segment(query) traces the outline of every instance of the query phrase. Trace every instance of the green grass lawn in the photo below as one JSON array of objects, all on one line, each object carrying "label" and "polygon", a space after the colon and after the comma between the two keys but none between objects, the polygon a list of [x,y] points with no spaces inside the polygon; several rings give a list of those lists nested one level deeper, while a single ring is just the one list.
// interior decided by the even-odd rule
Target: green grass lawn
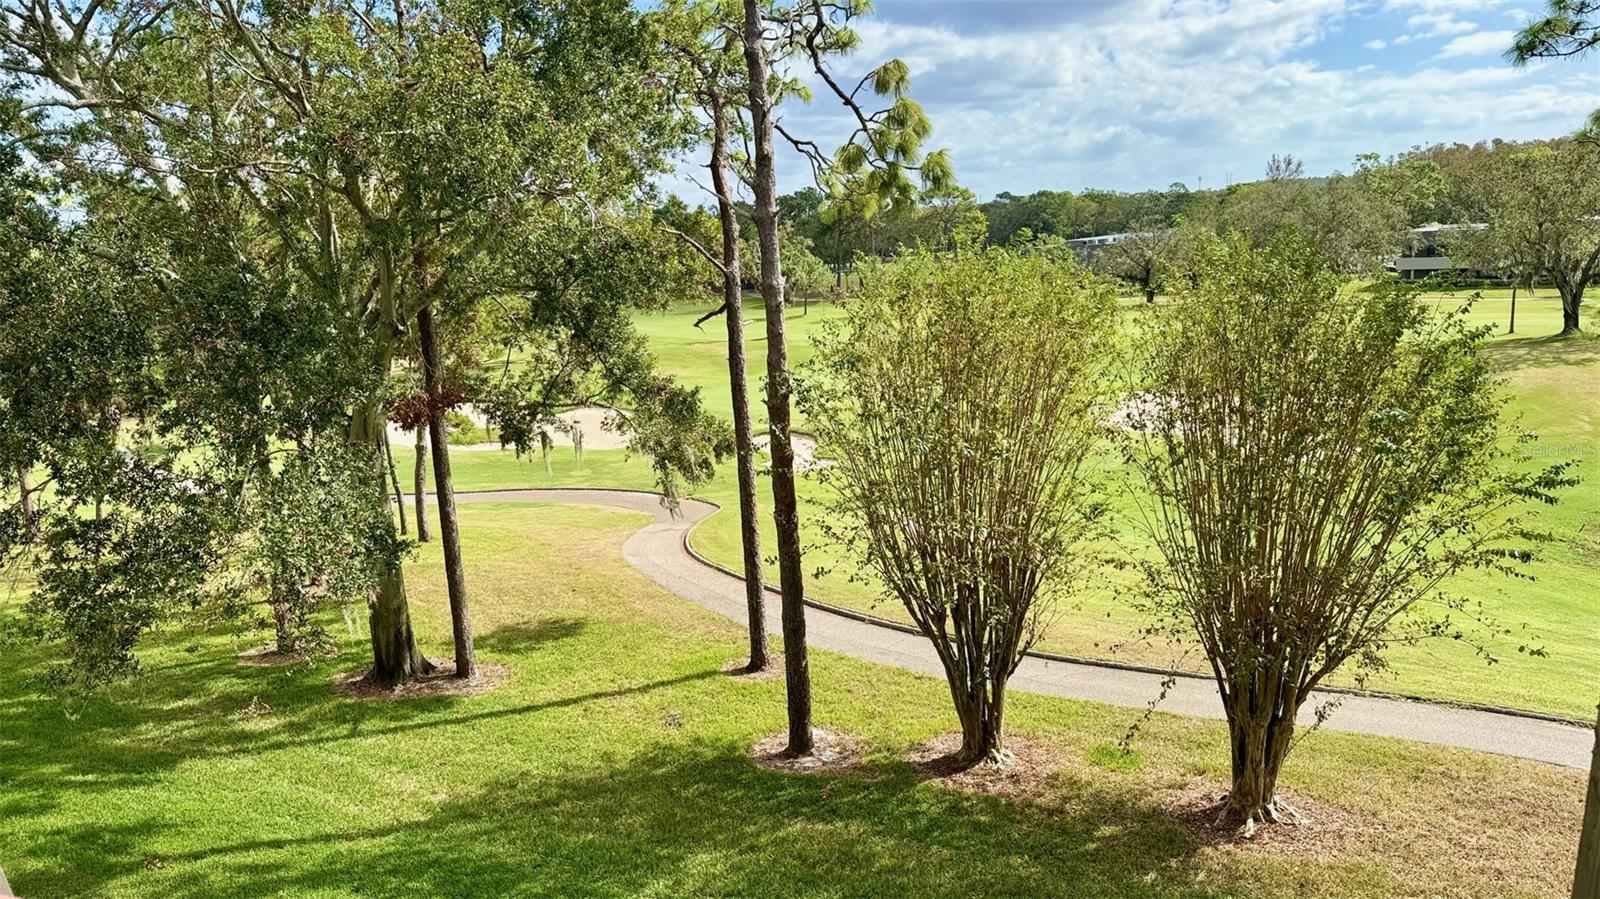
[{"label": "green grass lawn", "polygon": [[[703,401],[710,412],[731,421],[732,407],[728,386],[726,325],[721,318],[709,320],[696,329],[692,323],[711,307],[700,305],[682,305],[664,313],[642,314],[635,318],[635,327],[647,337],[664,370],[688,385],[700,387]],[[752,395],[752,415],[758,426],[765,426],[766,412],[761,400],[766,371],[765,312],[759,297],[747,298],[743,308],[746,343],[746,369]],[[790,366],[800,366],[814,355],[813,337],[826,322],[841,317],[840,306],[830,302],[813,300],[803,307],[793,307],[785,318]],[[795,426],[803,429],[805,423],[798,418]]]},{"label": "green grass lawn", "polygon": [[[1600,693],[1600,498],[1600,339],[1552,340],[1560,325],[1559,304],[1548,290],[1519,298],[1516,336],[1497,335],[1489,347],[1503,370],[1511,400],[1507,411],[1540,436],[1539,457],[1575,459],[1585,483],[1566,494],[1559,506],[1541,511],[1541,524],[1559,539],[1544,547],[1532,581],[1480,576],[1463,577],[1449,587],[1474,598],[1494,627],[1472,625],[1496,660],[1491,663],[1468,641],[1437,640],[1393,649],[1394,671],[1368,681],[1370,687],[1416,695],[1518,707],[1588,720]],[[1186,647],[1133,639],[1149,622],[1128,598],[1137,583],[1123,573],[1098,572],[1052,626],[1040,648],[1078,655],[1197,668],[1200,660]],[[556,449],[548,477],[540,461],[518,461],[503,453],[457,453],[454,464],[462,490],[514,486],[614,486],[650,489],[649,466],[618,451],[587,451],[583,467],[577,466],[569,449]],[[690,325],[700,310],[688,308],[638,319],[666,370],[703,387],[706,403],[719,414],[728,415],[723,332],[718,322],[707,322],[699,332]],[[812,534],[807,547],[810,591],[816,598],[908,621],[898,604],[883,599],[872,583],[853,579],[854,565]],[[697,528],[692,544],[707,557],[736,569],[741,567],[736,515],[722,512]],[[808,315],[790,318],[792,355],[803,360],[811,355],[809,337],[822,323],[841,314],[837,305],[813,304]],[[1509,291],[1489,291],[1473,312],[1475,319],[1505,329],[1509,316]],[[696,494],[732,509],[738,503],[730,464]],[[801,480],[802,523],[825,513],[826,491],[812,480]],[[753,386],[764,364],[762,344],[751,343],[750,358]],[[761,309],[747,307],[751,336],[761,334]],[[769,517],[763,517],[765,554],[771,557],[775,543]],[[1124,520],[1119,531],[1132,546],[1140,544],[1137,528]],[[1438,297],[1441,306],[1461,302],[1459,297]],[[1543,656],[1518,651],[1524,647],[1543,649]],[[1142,303],[1125,303],[1135,313]]]},{"label": "green grass lawn", "polygon": [[[329,680],[366,663],[365,636],[334,619],[341,655],[301,668],[240,665],[235,653],[266,641],[268,633],[172,632],[150,644],[144,676],[70,710],[30,689],[42,659],[35,648],[9,649],[0,677],[0,864],[23,897],[663,896],[1080,896],[1084,897],[1559,896],[1569,875],[1583,789],[1582,773],[1491,756],[1332,733],[1312,734],[1291,756],[1283,784],[1313,817],[1306,844],[1207,845],[1167,811],[1175,796],[1222,791],[1227,762],[1223,729],[1215,723],[1157,715],[1127,763],[1109,750],[1138,712],[1014,694],[1009,729],[1061,765],[1036,793],[1018,801],[975,796],[923,781],[900,758],[909,747],[956,726],[945,687],[937,681],[824,653],[813,654],[817,723],[858,736],[869,756],[858,772],[821,776],[764,772],[748,760],[749,745],[783,726],[782,682],[733,679],[719,672],[744,646],[738,626],[664,592],[621,560],[618,545],[645,517],[606,509],[475,503],[462,508],[463,539],[481,660],[509,667],[505,684],[484,696],[360,702],[337,695]],[[423,547],[407,570],[418,637],[432,656],[448,654],[448,612],[436,543]]]}]

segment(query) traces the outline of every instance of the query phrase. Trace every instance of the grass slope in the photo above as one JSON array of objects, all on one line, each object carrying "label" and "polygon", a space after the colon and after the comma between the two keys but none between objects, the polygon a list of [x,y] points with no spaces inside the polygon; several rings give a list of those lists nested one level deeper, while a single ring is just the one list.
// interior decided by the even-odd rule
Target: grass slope
[{"label": "grass slope", "polygon": [[[343,632],[341,656],[294,670],[241,666],[234,653],[266,640],[266,633],[169,636],[147,653],[148,675],[65,715],[59,703],[32,695],[28,680],[42,660],[33,649],[11,651],[0,675],[0,860],[17,892],[30,897],[659,896],[1080,896],[1085,897],[1560,896],[1569,871],[1584,782],[1578,772],[1470,753],[1329,733],[1310,736],[1290,759],[1285,785],[1318,815],[1313,847],[1202,845],[1162,807],[1163,796],[1223,789],[1225,735],[1217,724],[1157,715],[1145,728],[1131,761],[1108,749],[1138,713],[1017,694],[1009,723],[1061,759],[1062,769],[1031,802],[974,797],[921,781],[898,757],[909,747],[955,726],[942,683],[820,652],[813,657],[818,723],[859,735],[872,754],[861,774],[780,775],[755,768],[746,750],[783,722],[782,682],[733,680],[719,671],[744,645],[737,626],[665,593],[621,561],[618,545],[645,518],[611,510],[473,503],[461,511],[481,659],[510,666],[510,682],[481,697],[356,702],[335,695],[329,679],[365,662],[363,634]],[[436,543],[407,568],[419,638],[435,657],[448,653],[448,613]]]}]

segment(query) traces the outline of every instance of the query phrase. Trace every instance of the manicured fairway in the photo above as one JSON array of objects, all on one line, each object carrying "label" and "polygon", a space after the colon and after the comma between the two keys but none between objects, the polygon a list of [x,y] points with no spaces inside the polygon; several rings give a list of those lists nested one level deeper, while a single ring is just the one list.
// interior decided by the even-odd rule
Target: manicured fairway
[{"label": "manicured fairway", "polygon": [[[481,660],[509,666],[508,683],[477,697],[358,702],[335,695],[329,679],[363,664],[366,638],[333,619],[341,656],[296,669],[241,666],[234,653],[262,642],[265,634],[173,633],[151,646],[147,676],[69,709],[28,689],[42,659],[31,649],[12,649],[0,674],[0,864],[23,897],[664,896],[1080,896],[1084,897],[1557,896],[1568,874],[1582,795],[1582,773],[1472,753],[1327,733],[1309,736],[1290,759],[1284,785],[1318,823],[1312,847],[1201,845],[1166,809],[1181,796],[1209,797],[1225,788],[1225,737],[1219,725],[1157,715],[1128,759],[1111,748],[1138,713],[1017,694],[1010,705],[1012,734],[1033,740],[1061,769],[1024,800],[981,798],[922,781],[900,758],[908,748],[955,725],[942,683],[824,653],[813,656],[818,724],[859,736],[869,753],[859,773],[823,776],[765,773],[747,759],[749,745],[782,726],[782,682],[733,680],[720,671],[743,647],[739,627],[664,592],[622,562],[617,547],[644,517],[610,510],[472,503],[461,510]],[[418,634],[432,656],[448,653],[448,616],[436,543],[407,567]]]},{"label": "manicured fairway", "polygon": [[[731,421],[731,401],[728,389],[726,325],[721,318],[707,320],[697,330],[692,323],[712,307],[708,305],[681,305],[665,313],[637,315],[634,323],[640,332],[647,336],[664,369],[689,385],[701,387],[703,400],[711,412]],[[765,426],[766,416],[760,391],[766,374],[765,315],[759,297],[746,297],[744,309],[747,374],[752,393],[752,414],[758,425]],[[801,366],[814,355],[812,338],[828,321],[840,317],[839,306],[829,302],[812,301],[805,307],[794,307],[785,318],[790,364]],[[803,421],[797,420],[797,427],[803,427]]]}]

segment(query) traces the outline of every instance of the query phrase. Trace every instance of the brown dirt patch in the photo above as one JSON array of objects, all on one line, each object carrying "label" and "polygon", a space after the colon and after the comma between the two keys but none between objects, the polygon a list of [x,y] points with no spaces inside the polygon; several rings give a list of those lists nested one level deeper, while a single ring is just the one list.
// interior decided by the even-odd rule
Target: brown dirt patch
[{"label": "brown dirt patch", "polygon": [[741,656],[731,659],[721,667],[721,672],[738,679],[759,682],[781,680],[785,677],[784,658],[781,653],[770,653],[768,666],[764,670],[753,672],[747,670],[748,657]]},{"label": "brown dirt patch", "polygon": [[788,737],[786,732],[777,733],[760,740],[751,748],[751,757],[758,766],[770,770],[791,773],[836,773],[853,769],[864,755],[861,743],[849,735],[820,728],[813,728],[813,754],[796,758],[786,754]]},{"label": "brown dirt patch", "polygon": [[435,671],[397,687],[386,687],[372,682],[368,676],[370,669],[354,672],[346,672],[334,677],[335,690],[348,698],[363,700],[400,700],[436,696],[473,696],[487,692],[507,682],[512,670],[506,665],[495,663],[478,663],[478,678],[469,681],[456,679],[454,662],[450,660],[437,661]]},{"label": "brown dirt patch", "polygon": [[967,767],[960,766],[955,759],[962,745],[961,733],[945,733],[937,736],[912,749],[906,758],[916,767],[921,778],[952,788],[980,794],[1017,798],[1038,796],[1060,770],[1062,763],[1059,750],[1052,745],[1013,735],[1004,737],[1004,748],[1010,757],[1002,764],[983,763]]},{"label": "brown dirt patch", "polygon": [[1160,805],[1201,845],[1227,851],[1262,853],[1329,860],[1344,856],[1361,844],[1381,837],[1389,829],[1387,824],[1369,813],[1350,809],[1307,796],[1280,791],[1280,799],[1300,813],[1304,821],[1299,824],[1260,824],[1251,838],[1245,838],[1235,825],[1218,825],[1218,818],[1227,803],[1227,785],[1210,779],[1194,779],[1158,794]]}]

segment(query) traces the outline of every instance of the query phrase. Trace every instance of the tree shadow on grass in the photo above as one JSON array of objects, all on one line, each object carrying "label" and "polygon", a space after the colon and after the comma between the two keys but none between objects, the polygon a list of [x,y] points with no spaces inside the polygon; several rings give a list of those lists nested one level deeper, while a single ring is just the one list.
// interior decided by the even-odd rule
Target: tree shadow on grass
[{"label": "tree shadow on grass", "polygon": [[[388,720],[393,716],[377,715],[362,716],[337,733],[320,733],[284,738],[272,738],[255,741],[244,739],[234,746],[222,748],[218,754],[241,752],[258,753],[327,745],[344,741],[392,736],[420,730],[457,726],[504,718],[529,715],[640,694],[717,677],[721,671],[707,670],[649,682],[510,706],[483,709],[454,715],[416,714],[400,721]],[[421,699],[406,705],[418,706],[417,712],[438,712],[442,706],[454,704],[460,697],[445,696]],[[375,718],[383,721],[372,726],[362,726],[374,723]]]},{"label": "tree shadow on grass", "polygon": [[[129,709],[111,708],[89,720],[68,721],[52,700],[10,701],[0,707],[0,732],[41,734],[53,731],[70,736],[73,752],[65,752],[52,740],[18,741],[16,754],[9,754],[3,781],[14,788],[107,789],[126,787],[190,760],[325,746],[345,741],[372,739],[540,713],[641,694],[719,677],[720,670],[708,669],[682,675],[514,705],[500,705],[452,714],[462,697],[439,696],[398,703],[354,703],[334,696],[324,677],[283,678],[282,691],[270,694],[270,702],[282,703],[278,719],[268,731],[241,730],[237,716],[245,704],[265,692],[246,683],[215,693],[200,703],[177,707],[140,708],[138,725],[159,736],[149,743],[126,731]],[[240,668],[219,662],[219,671],[203,674],[210,688]]]},{"label": "tree shadow on grass", "polygon": [[1581,366],[1600,361],[1600,339],[1587,334],[1568,336],[1549,335],[1533,337],[1512,337],[1487,344],[1488,356],[1500,370],[1511,371],[1528,367]]},{"label": "tree shadow on grass", "polygon": [[521,653],[549,643],[570,638],[584,632],[590,623],[587,619],[572,617],[547,618],[528,624],[508,624],[476,637],[474,646],[483,650],[506,653]]},{"label": "tree shadow on grass", "polygon": [[[163,776],[189,762],[340,745],[425,731],[444,731],[494,719],[516,719],[594,702],[606,702],[720,676],[715,668],[595,690],[592,684],[575,684],[538,691],[535,701],[510,702],[511,696],[431,697],[391,703],[357,703],[336,695],[330,682],[335,673],[348,669],[354,654],[283,669],[243,666],[229,653],[206,649],[196,658],[173,646],[145,675],[78,704],[40,694],[31,681],[31,651],[0,675],[0,809],[0,817],[18,821],[40,817],[74,797],[110,795],[131,790],[160,789]],[[580,619],[552,619],[528,626],[503,629],[507,654],[581,634],[587,626]],[[251,707],[265,710],[258,718],[249,716]],[[153,645],[173,642],[159,637]]]},{"label": "tree shadow on grass", "polygon": [[691,743],[657,746],[629,760],[555,776],[525,772],[423,810],[413,820],[369,829],[259,837],[163,860],[164,868],[150,874],[152,891],[166,897],[210,897],[224,884],[230,896],[296,895],[321,891],[367,895],[496,896],[768,895],[1194,897],[1230,895],[1227,883],[1205,888],[1194,883],[1193,842],[1165,815],[1113,791],[1090,790],[1054,806],[1010,802],[923,785],[905,765],[890,764],[843,776],[783,775],[757,769],[740,746]]}]

